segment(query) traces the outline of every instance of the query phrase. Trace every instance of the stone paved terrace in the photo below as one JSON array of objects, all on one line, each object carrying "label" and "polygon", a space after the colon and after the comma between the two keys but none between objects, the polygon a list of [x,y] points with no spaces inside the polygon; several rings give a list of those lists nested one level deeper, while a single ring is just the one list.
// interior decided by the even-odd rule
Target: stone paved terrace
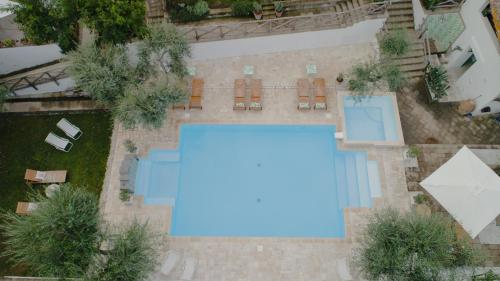
[{"label": "stone paved terrace", "polygon": [[429,138],[435,138],[439,143],[446,144],[500,144],[500,125],[489,117],[477,117],[471,120],[462,116],[455,110],[457,104],[438,103],[428,104],[424,91],[421,85],[417,85],[416,89],[410,90],[409,89],[399,94],[398,99],[399,111],[405,139],[407,144],[422,144],[427,143]]},{"label": "stone paved terrace", "polygon": [[[198,76],[205,80],[203,110],[179,111],[171,112],[167,122],[158,130],[137,129],[128,131],[116,125],[113,134],[112,144],[104,188],[101,197],[102,208],[106,219],[117,224],[137,218],[142,221],[149,220],[150,225],[166,234],[169,230],[171,210],[168,206],[145,206],[137,196],[130,206],[119,201],[119,165],[125,154],[123,140],[130,139],[138,145],[140,155],[145,155],[151,147],[177,148],[178,142],[178,130],[181,123],[296,124],[338,124],[335,94],[335,78],[340,71],[345,72],[356,62],[376,56],[376,49],[372,43],[338,47],[218,59],[190,61],[189,64],[196,67]],[[181,252],[182,258],[193,257],[198,261],[194,278],[198,281],[276,281],[281,280],[291,281],[340,280],[336,265],[337,259],[346,258],[350,261],[360,231],[372,209],[350,209],[345,212],[346,238],[319,239],[281,238],[165,237],[166,246],[161,247],[163,256],[169,248]],[[409,201],[402,162],[402,148],[357,147],[358,150],[367,150],[370,159],[378,159],[383,197],[375,201],[375,207],[391,206],[405,210],[409,208]],[[316,63],[318,70],[317,77],[327,78],[328,94],[328,111],[297,112],[296,89],[292,89],[298,78],[306,77],[305,68],[308,63]],[[255,77],[263,79],[263,100],[264,108],[262,112],[236,112],[232,110],[234,78],[243,78],[242,68],[247,63],[255,66]],[[169,278],[159,278],[155,280],[177,280],[183,270],[181,261]],[[353,270],[354,280],[361,280]],[[258,251],[258,245],[262,245],[262,251]]]}]

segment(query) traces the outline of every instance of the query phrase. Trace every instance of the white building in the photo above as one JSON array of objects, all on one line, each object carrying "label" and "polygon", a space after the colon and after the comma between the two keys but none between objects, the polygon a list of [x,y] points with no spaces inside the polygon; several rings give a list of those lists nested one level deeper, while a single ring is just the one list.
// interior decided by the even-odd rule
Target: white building
[{"label": "white building", "polygon": [[[445,66],[448,72],[451,86],[447,96],[438,101],[443,102],[456,102],[468,100],[473,100],[476,106],[471,115],[475,116],[500,112],[500,0],[446,0],[444,4],[454,4],[459,9],[439,8],[434,11],[428,11],[423,8],[419,0],[413,0],[415,24],[416,29],[420,29],[423,24],[429,37],[429,29],[434,29],[434,39],[439,42],[441,37],[448,45],[443,49],[447,50],[443,57],[447,58]],[[445,19],[454,17],[460,19],[460,27],[454,26],[445,26],[450,23]],[[449,34],[458,30],[458,34]]]}]

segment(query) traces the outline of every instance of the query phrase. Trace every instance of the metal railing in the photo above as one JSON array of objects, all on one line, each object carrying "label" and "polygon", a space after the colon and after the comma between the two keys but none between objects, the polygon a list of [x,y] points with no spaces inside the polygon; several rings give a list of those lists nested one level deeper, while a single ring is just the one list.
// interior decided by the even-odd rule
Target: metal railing
[{"label": "metal railing", "polygon": [[444,1],[439,3],[432,6],[431,9],[448,8],[452,8],[459,7],[466,1],[464,0],[446,0]]},{"label": "metal railing", "polygon": [[376,2],[368,4],[343,12],[301,16],[289,17],[285,17],[273,19],[249,21],[238,23],[198,26],[181,26],[177,28],[186,38],[190,42],[214,41],[219,40],[243,38],[288,33],[346,27],[358,22],[367,19],[365,17],[379,15],[385,13],[387,7],[391,1],[385,1],[383,2]]},{"label": "metal railing", "polygon": [[22,89],[31,87],[35,90],[39,90],[38,89],[37,85],[52,82],[59,86],[59,80],[65,78],[69,76],[66,71],[68,66],[65,63],[52,69],[41,72],[37,72],[18,77],[8,78],[0,80],[0,84],[7,88],[11,94],[15,96],[17,95],[16,91]]}]

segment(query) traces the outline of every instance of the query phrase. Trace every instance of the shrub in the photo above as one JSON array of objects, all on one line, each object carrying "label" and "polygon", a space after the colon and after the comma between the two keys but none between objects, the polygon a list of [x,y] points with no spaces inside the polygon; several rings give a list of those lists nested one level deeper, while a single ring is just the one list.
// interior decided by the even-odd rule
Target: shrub
[{"label": "shrub", "polygon": [[445,1],[443,0],[423,0],[423,4],[426,9],[430,10],[434,10],[436,5],[440,4],[441,3]]},{"label": "shrub", "polygon": [[237,0],[231,5],[232,15],[236,17],[247,17],[251,15],[253,11],[254,7],[252,2],[245,0]]},{"label": "shrub", "polygon": [[170,15],[174,21],[181,22],[198,21],[207,18],[210,10],[207,1],[200,0],[192,5],[177,6],[171,9]]},{"label": "shrub", "polygon": [[400,214],[395,210],[387,209],[378,212],[372,217],[363,234],[357,261],[364,276],[370,280],[395,280],[418,281],[446,280],[444,275],[451,273],[461,267],[477,265],[481,262],[479,253],[469,244],[457,238],[450,219],[437,214],[426,216],[413,213]]},{"label": "shrub", "polygon": [[14,40],[10,39],[7,39],[2,42],[4,47],[7,48],[15,47],[16,44]]},{"label": "shrub", "polygon": [[259,3],[255,1],[252,4],[253,8],[252,11],[257,14],[263,13],[262,12],[262,5]]},{"label": "shrub", "polygon": [[364,96],[372,94],[375,89],[379,87],[379,82],[383,77],[382,73],[378,64],[371,62],[372,63],[361,64],[355,65],[351,71],[350,78],[348,82],[348,86],[349,90],[353,91],[355,95],[360,96]]},{"label": "shrub", "polygon": [[284,6],[282,2],[274,2],[275,11],[279,13],[284,11]]},{"label": "shrub", "polygon": [[407,80],[398,65],[390,64],[384,66],[383,75],[385,80],[387,81],[390,91],[398,91],[402,89],[407,84]]},{"label": "shrub", "polygon": [[384,34],[381,40],[381,49],[382,53],[388,55],[401,56],[407,53],[409,49],[410,45],[408,35],[406,30],[402,29],[391,31]]},{"label": "shrub", "polygon": [[133,141],[132,143],[132,141],[128,139],[124,141],[124,145],[127,151],[127,152],[131,153],[135,153],[137,151],[137,147]]},{"label": "shrub", "polygon": [[442,66],[431,66],[431,65],[426,68],[425,76],[425,80],[430,91],[435,95],[436,99],[438,99],[447,95],[447,91],[450,87],[449,83],[448,76],[446,69]]}]

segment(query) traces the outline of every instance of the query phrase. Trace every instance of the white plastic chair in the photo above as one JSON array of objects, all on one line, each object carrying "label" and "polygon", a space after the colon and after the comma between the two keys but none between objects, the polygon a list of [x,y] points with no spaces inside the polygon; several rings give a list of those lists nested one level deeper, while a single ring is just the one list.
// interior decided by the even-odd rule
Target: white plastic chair
[{"label": "white plastic chair", "polygon": [[56,148],[57,149],[65,152],[69,152],[73,145],[68,139],[60,137],[55,134],[51,132],[50,132],[47,137],[46,136],[45,142],[50,144]]},{"label": "white plastic chair", "polygon": [[181,280],[190,281],[192,280],[196,269],[197,261],[196,259],[192,258],[186,258],[184,268],[184,270],[181,277]]},{"label": "white plastic chair", "polygon": [[160,272],[166,276],[168,276],[176,265],[179,258],[178,254],[174,251],[169,251],[161,267]]},{"label": "white plastic chair", "polygon": [[63,131],[64,131],[67,136],[75,140],[79,139],[83,133],[82,132],[81,130],[66,119],[64,118],[63,118],[55,125]]}]

